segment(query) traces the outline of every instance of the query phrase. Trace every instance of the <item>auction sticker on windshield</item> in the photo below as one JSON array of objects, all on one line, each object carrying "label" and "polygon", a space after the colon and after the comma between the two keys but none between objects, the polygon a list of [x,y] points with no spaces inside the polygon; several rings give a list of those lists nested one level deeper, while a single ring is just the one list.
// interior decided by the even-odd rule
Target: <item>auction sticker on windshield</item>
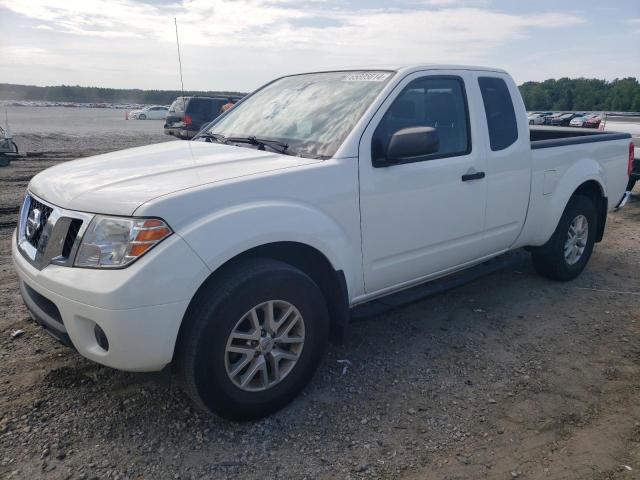
[{"label": "auction sticker on windshield", "polygon": [[359,72],[357,73],[353,73],[346,75],[343,79],[343,81],[360,81],[377,82],[381,82],[387,79],[391,74],[387,72]]}]

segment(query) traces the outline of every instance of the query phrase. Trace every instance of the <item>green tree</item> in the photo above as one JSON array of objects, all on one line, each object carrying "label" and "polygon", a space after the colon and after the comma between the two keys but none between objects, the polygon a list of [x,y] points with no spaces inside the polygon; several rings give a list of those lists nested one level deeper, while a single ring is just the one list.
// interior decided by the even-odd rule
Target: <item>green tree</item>
[{"label": "green tree", "polygon": [[640,104],[637,99],[640,94],[640,84],[636,78],[631,77],[622,79],[616,79],[610,82],[605,80],[580,78],[576,79],[563,78],[557,79],[549,79],[542,82],[526,82],[519,87],[527,110],[593,110],[640,111]]}]

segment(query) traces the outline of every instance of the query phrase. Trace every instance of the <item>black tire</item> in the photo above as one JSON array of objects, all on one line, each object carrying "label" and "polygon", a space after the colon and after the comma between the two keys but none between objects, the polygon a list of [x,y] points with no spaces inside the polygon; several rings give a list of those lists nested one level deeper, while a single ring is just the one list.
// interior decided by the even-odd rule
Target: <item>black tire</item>
[{"label": "black tire", "polygon": [[[278,410],[295,398],[311,379],[326,349],[329,335],[329,318],[324,297],[315,282],[303,272],[285,263],[269,259],[249,259],[236,264],[202,287],[186,315],[177,348],[176,368],[179,380],[187,394],[204,410],[232,420],[249,420],[266,416]],[[254,307],[270,300],[286,301],[297,308],[304,320],[304,344],[299,358],[291,370],[280,382],[265,390],[250,392],[242,389],[231,380],[225,366],[225,350],[229,336],[239,320]]]},{"label": "black tire", "polygon": [[[588,197],[581,195],[574,195],[570,200],[551,239],[544,246],[532,249],[533,266],[539,274],[548,278],[560,281],[568,281],[577,277],[584,269],[593,251],[598,224],[596,208],[593,201]],[[588,233],[584,250],[578,260],[572,264],[565,257],[565,244],[568,239],[570,224],[580,215],[585,216],[588,227]]]},{"label": "black tire", "polygon": [[138,117],[139,120],[146,120],[146,118],[147,118],[145,114],[140,114]]}]

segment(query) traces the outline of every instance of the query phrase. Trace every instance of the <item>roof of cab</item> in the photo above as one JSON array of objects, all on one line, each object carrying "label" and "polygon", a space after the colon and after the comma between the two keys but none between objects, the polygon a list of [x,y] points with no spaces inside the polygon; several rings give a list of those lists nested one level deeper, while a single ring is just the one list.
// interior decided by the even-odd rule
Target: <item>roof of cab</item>
[{"label": "roof of cab", "polygon": [[384,70],[408,73],[415,71],[430,70],[461,70],[494,72],[508,74],[505,70],[497,68],[480,66],[458,65],[419,63],[421,64],[400,64],[392,65],[388,64],[378,65],[365,65],[345,67],[322,70],[317,72],[346,71],[373,70]]}]

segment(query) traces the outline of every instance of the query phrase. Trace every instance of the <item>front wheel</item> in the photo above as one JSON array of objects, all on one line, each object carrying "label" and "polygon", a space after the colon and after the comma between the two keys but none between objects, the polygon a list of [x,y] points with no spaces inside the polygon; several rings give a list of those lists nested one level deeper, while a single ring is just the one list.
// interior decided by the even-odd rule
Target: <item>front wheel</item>
[{"label": "front wheel", "polygon": [[137,118],[140,120],[146,120],[146,118],[147,118],[145,114],[140,114]]},{"label": "front wheel", "polygon": [[185,390],[201,408],[229,419],[245,420],[263,417],[281,408],[293,399],[307,384],[317,367],[328,342],[329,319],[323,295],[313,280],[303,272],[285,263],[268,259],[252,259],[238,264],[204,287],[186,317],[178,348],[177,364],[179,377]]},{"label": "front wheel", "polygon": [[548,278],[561,281],[571,280],[578,276],[584,269],[592,253],[594,247],[597,228],[597,215],[594,203],[590,198],[582,195],[575,195],[569,202],[551,239],[544,246],[533,249],[532,253],[533,265],[538,273]]}]

